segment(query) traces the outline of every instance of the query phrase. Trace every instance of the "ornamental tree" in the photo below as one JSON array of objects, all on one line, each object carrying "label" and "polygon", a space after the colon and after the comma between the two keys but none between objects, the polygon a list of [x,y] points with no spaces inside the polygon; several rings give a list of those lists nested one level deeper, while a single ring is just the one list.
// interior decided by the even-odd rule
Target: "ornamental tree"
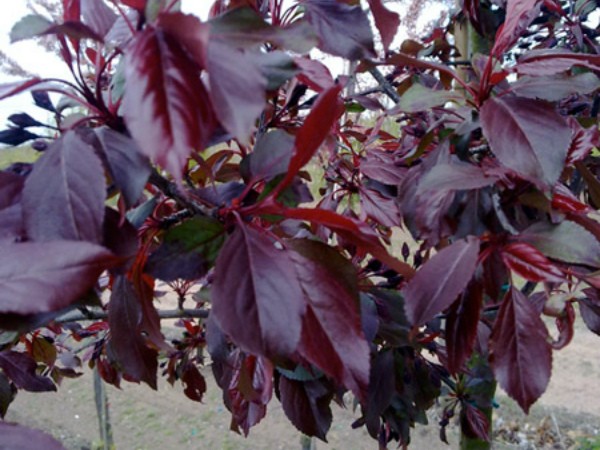
[{"label": "ornamental tree", "polygon": [[[459,419],[464,449],[489,446],[491,407],[497,382],[526,412],[543,393],[551,376],[552,352],[569,344],[578,313],[590,330],[600,335],[600,225],[594,212],[600,206],[599,107],[600,40],[589,15],[598,13],[597,2],[548,0],[464,1],[448,22],[421,40],[392,45],[400,20],[381,0],[235,0],[214,2],[208,22],[179,11],[177,0],[63,0],[62,21],[32,15],[22,18],[10,32],[13,41],[51,35],[73,79],[32,78],[0,86],[1,99],[30,90],[36,105],[52,113],[51,135],[34,132],[41,124],[26,114],[14,114],[0,141],[14,146],[29,142],[41,155],[34,164],[15,164],[0,173],[0,414],[4,415],[17,390],[51,391],[83,363],[96,369],[106,383],[143,382],[156,389],[158,375],[183,386],[189,399],[200,402],[206,388],[201,366],[210,365],[232,417],[232,429],[245,434],[266,415],[269,402],[280,401],[288,418],[301,432],[325,440],[332,420],[331,402],[343,404],[347,390],[354,396],[360,416],[354,426],[363,427],[384,447],[393,440],[408,446],[411,426],[427,421],[425,411],[442,402],[442,433],[453,416]],[[309,52],[315,48],[348,61],[353,73],[336,78]],[[179,310],[158,310],[154,301],[158,280],[168,284],[180,296]],[[161,330],[161,318],[176,317],[184,330],[180,340],[167,341]],[[348,88],[356,79],[372,81],[367,89]],[[21,440],[19,427],[5,434]],[[54,103],[48,93],[63,95]]]}]

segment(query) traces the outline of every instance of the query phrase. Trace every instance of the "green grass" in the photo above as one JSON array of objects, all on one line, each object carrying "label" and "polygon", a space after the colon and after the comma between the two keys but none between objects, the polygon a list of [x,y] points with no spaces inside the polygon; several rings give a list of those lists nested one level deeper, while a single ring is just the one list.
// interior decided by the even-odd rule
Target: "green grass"
[{"label": "green grass", "polygon": [[21,146],[15,147],[10,147],[0,148],[0,170],[5,169],[14,163],[20,162],[29,163],[33,162],[39,158],[40,153],[34,150],[28,145]]}]

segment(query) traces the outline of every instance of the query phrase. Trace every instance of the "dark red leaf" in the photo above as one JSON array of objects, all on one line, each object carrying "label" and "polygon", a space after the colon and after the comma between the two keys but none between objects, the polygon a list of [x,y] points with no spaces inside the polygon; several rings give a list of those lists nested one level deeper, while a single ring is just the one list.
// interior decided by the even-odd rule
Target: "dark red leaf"
[{"label": "dark red leaf", "polygon": [[314,436],[326,442],[326,435],[332,423],[332,415],[330,404],[333,396],[329,389],[317,380],[303,382],[290,379],[282,375],[279,379],[279,389],[281,405],[287,417],[299,431],[308,436]]},{"label": "dark red leaf", "polygon": [[514,287],[507,294],[501,306],[493,328],[490,340],[491,364],[496,378],[501,387],[528,413],[530,407],[542,394],[546,389],[550,378],[552,365],[552,350],[548,338],[548,333],[544,323],[533,306],[525,296]]},{"label": "dark red leaf", "polygon": [[539,282],[555,282],[560,283],[567,280],[561,270],[550,261],[538,250],[533,246],[524,242],[513,242],[502,247],[502,258],[507,267],[520,276],[530,281]]},{"label": "dark red leaf", "polygon": [[600,336],[600,297],[597,289],[592,288],[588,288],[583,291],[587,297],[580,299],[579,304],[581,316],[588,329]]},{"label": "dark red leaf", "polygon": [[561,183],[559,183],[555,186],[551,204],[552,208],[567,213],[573,213],[582,214],[592,212],[592,208],[588,205],[584,203],[579,199],[565,186]]},{"label": "dark red leaf", "polygon": [[229,384],[227,393],[229,397],[232,414],[232,430],[237,431],[240,427],[246,437],[250,428],[260,422],[266,416],[266,407],[272,397],[273,387],[273,366],[269,360],[261,357],[239,353],[235,359],[234,366],[234,371]]},{"label": "dark red leaf", "polygon": [[84,142],[73,132],[69,132],[51,146],[36,163],[32,173],[28,176],[23,193],[23,215],[28,237],[34,241],[69,240],[81,240],[99,243],[102,238],[102,226],[104,214],[104,202],[106,194],[105,179],[101,162],[94,152],[93,148]]},{"label": "dark red leaf", "polygon": [[453,304],[448,313],[446,321],[445,336],[447,352],[447,368],[453,375],[462,369],[464,364],[472,354],[475,344],[483,299],[483,290],[481,284],[472,281],[467,288],[456,302]]},{"label": "dark red leaf", "polygon": [[193,150],[202,150],[207,144],[216,123],[207,92],[199,76],[198,67],[179,44],[160,30],[146,28],[143,32],[139,33],[128,50],[125,63],[126,87],[123,99],[123,113],[131,134],[136,140],[142,152],[170,171],[175,177],[179,178],[190,154]]},{"label": "dark red leaf", "polygon": [[570,117],[568,119],[568,123],[573,133],[572,141],[568,151],[567,160],[567,164],[572,164],[576,162],[581,161],[586,158],[600,141],[600,130],[595,125],[588,128],[582,127],[574,118]]},{"label": "dark red leaf", "polygon": [[306,9],[305,17],[313,26],[319,38],[319,48],[325,52],[352,60],[362,59],[375,56],[372,33],[368,18],[360,5],[350,5],[342,2],[326,0],[301,0]]},{"label": "dark red leaf", "polygon": [[297,133],[294,146],[295,150],[290,162],[286,176],[278,186],[276,192],[278,195],[284,188],[289,186],[302,167],[310,161],[330,132],[333,125],[343,111],[342,105],[339,95],[343,86],[338,84],[331,87],[321,93],[310,113],[305,120],[303,126]]},{"label": "dark red leaf", "polygon": [[570,263],[588,265],[594,267],[600,267],[600,244],[593,234],[581,226],[571,221],[564,221],[557,225],[542,222],[534,224],[525,230],[519,235],[518,239],[534,246],[547,257]]},{"label": "dark red leaf", "polygon": [[112,177],[115,183],[121,191],[128,206],[133,206],[138,202],[152,170],[150,163],[138,147],[133,139],[121,133],[118,133],[108,128],[103,128],[95,130],[107,160]]},{"label": "dark red leaf", "polygon": [[109,307],[108,321],[110,328],[110,353],[130,380],[137,382],[143,381],[155,390],[157,387],[157,351],[149,347],[141,333],[142,315],[142,310],[138,296],[132,283],[124,276],[120,275],[116,277],[113,284]]},{"label": "dark red leaf", "polygon": [[184,368],[181,377],[182,382],[185,386],[184,393],[188,398],[194,401],[201,402],[207,387],[206,382],[204,378],[196,366],[189,362]]},{"label": "dark red leaf", "polygon": [[225,243],[217,257],[212,290],[212,314],[220,328],[241,348],[254,354],[267,356],[290,355],[295,351],[300,340],[302,319],[306,307],[303,293],[289,252],[280,248],[265,234],[249,226],[240,224]]},{"label": "dark red leaf", "polygon": [[593,70],[600,68],[600,55],[585,53],[576,53],[560,48],[552,49],[535,49],[524,53],[520,58],[514,69],[518,73],[522,75],[528,75],[539,76],[552,75],[566,71],[575,66],[587,67]]},{"label": "dark red leaf", "polygon": [[72,21],[80,21],[80,10],[81,12],[80,0],[62,0],[63,8],[63,22]]},{"label": "dark red leaf", "polygon": [[460,240],[445,248],[428,260],[402,290],[405,301],[405,307],[408,320],[415,325],[422,325],[433,318],[453,303],[461,292],[465,289],[475,272],[479,250],[479,240],[471,238],[467,240]]},{"label": "dark red leaf", "polygon": [[81,298],[95,283],[101,273],[115,263],[114,258],[110,252],[104,248],[87,242],[63,241],[42,243],[33,242],[3,244],[0,253],[0,313],[31,314],[59,310],[68,306]]},{"label": "dark red leaf", "polygon": [[37,450],[41,449],[48,450],[66,450],[60,443],[47,433],[19,425],[6,422],[0,422],[0,434],[2,437],[2,447],[8,450]]},{"label": "dark red leaf", "polygon": [[301,72],[298,76],[298,80],[316,92],[320,92],[335,86],[335,81],[331,73],[327,67],[320,61],[309,59],[306,57],[296,57],[294,60],[295,64],[300,68]]},{"label": "dark red leaf", "polygon": [[567,302],[562,312],[555,320],[556,325],[559,333],[557,339],[552,341],[552,346],[554,350],[559,350],[567,346],[572,340],[574,333],[575,310],[571,302]]},{"label": "dark red leaf", "polygon": [[571,140],[571,130],[565,121],[549,103],[539,101],[507,96],[490,98],[481,107],[480,116],[483,133],[490,145],[492,151],[503,165],[542,188],[554,185],[562,172]]},{"label": "dark red leaf", "polygon": [[464,421],[467,426],[467,434],[484,441],[489,442],[491,438],[490,433],[490,422],[484,413],[478,408],[468,403],[463,403],[463,409],[462,414],[464,414]]},{"label": "dark red leaf", "polygon": [[398,14],[387,9],[381,0],[368,0],[369,5],[375,21],[375,24],[379,31],[382,40],[382,44],[385,52],[387,52],[397,32],[400,22],[400,18]]},{"label": "dark red leaf", "polygon": [[50,378],[36,374],[37,364],[29,355],[12,351],[2,351],[0,354],[0,367],[8,378],[19,388],[31,392],[37,392],[56,391],[56,387]]},{"label": "dark red leaf", "polygon": [[295,251],[291,253],[307,305],[307,309],[303,319],[301,340],[298,349],[299,354],[339,383],[350,389],[360,398],[364,398],[368,387],[370,361],[369,356],[369,346],[363,335],[360,316],[357,277],[354,267],[334,249],[317,241],[305,240],[290,241],[290,247]]},{"label": "dark red leaf", "polygon": [[81,4],[81,13],[83,21],[88,26],[99,36],[104,37],[113,26],[118,16],[105,2],[104,0],[80,0]]},{"label": "dark red leaf", "polygon": [[507,3],[506,14],[504,24],[499,28],[494,41],[494,45],[491,51],[492,55],[498,57],[512,46],[526,29],[532,21],[540,13],[541,2],[538,0],[514,0]]},{"label": "dark red leaf", "polygon": [[287,218],[309,221],[314,224],[323,225],[336,233],[362,250],[370,253],[390,268],[397,271],[400,274],[408,278],[412,277],[415,272],[411,266],[398,260],[389,254],[385,248],[381,243],[376,233],[367,225],[363,222],[340,215],[332,211],[321,209],[297,208],[292,208],[286,209],[278,207],[272,208],[266,207],[260,212],[282,215]]},{"label": "dark red leaf", "polygon": [[146,7],[147,1],[148,0],[121,0],[121,2],[125,5],[138,10],[140,11],[144,11]]}]

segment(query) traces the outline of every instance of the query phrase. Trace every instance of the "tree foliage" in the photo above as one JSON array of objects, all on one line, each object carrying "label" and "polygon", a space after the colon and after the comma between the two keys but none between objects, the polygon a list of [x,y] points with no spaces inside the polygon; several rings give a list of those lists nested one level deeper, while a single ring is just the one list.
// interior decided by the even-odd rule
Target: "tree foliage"
[{"label": "tree foliage", "polygon": [[[275,394],[289,420],[303,433],[325,439],[332,420],[331,402],[343,404],[346,390],[354,394],[360,416],[356,422],[384,445],[392,441],[409,444],[411,426],[428,421],[425,412],[444,396],[443,426],[457,413],[465,434],[488,439],[490,424],[477,390],[480,360],[488,363],[501,387],[527,412],[546,388],[551,375],[552,352],[570,341],[577,305],[588,328],[599,334],[600,227],[593,212],[600,206],[598,109],[600,60],[598,32],[587,19],[597,8],[595,1],[515,0],[500,2],[466,0],[446,28],[435,28],[424,40],[392,44],[400,20],[381,0],[369,0],[367,11],[356,1],[297,0],[292,2],[251,0],[215,1],[208,22],[178,11],[177,1],[135,0],[63,0],[63,16],[54,22],[36,14],[25,17],[11,31],[12,41],[52,35],[74,80],[31,78],[0,86],[0,99],[31,90],[36,104],[56,118],[51,137],[30,132],[40,124],[25,114],[13,115],[0,141],[14,145],[30,141],[43,153],[33,165],[17,164],[0,172],[0,406],[3,415],[18,390],[51,391],[84,362],[97,369],[106,383],[143,382],[156,389],[158,375],[182,384],[189,399],[200,402],[207,386],[199,368],[206,364],[199,351],[206,349],[234,429],[245,434],[264,417]],[[181,298],[195,301],[195,308],[177,311],[183,338],[166,342],[154,300],[159,280],[170,285]],[[371,73],[378,85],[365,91],[348,93],[346,75],[335,79],[325,65],[309,55],[313,47],[353,63],[354,75]],[[452,40],[459,24],[466,22],[490,44],[487,54],[460,55]],[[542,315],[556,319],[556,330],[548,330]],[[35,435],[33,447],[40,447],[48,436]],[[454,66],[467,59],[469,67],[458,72]],[[48,92],[63,94],[55,104]],[[20,427],[11,429],[16,443]]]}]

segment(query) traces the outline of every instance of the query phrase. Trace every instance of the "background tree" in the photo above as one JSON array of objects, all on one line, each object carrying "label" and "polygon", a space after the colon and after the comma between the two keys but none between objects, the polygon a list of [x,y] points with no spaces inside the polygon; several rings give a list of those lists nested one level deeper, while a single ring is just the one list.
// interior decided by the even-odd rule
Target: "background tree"
[{"label": "background tree", "polygon": [[[443,399],[442,435],[452,416],[460,420],[463,448],[488,448],[491,433],[490,416],[496,381],[526,412],[544,391],[550,378],[552,353],[570,342],[577,308],[590,330],[599,334],[600,228],[593,213],[600,203],[598,177],[598,31],[588,20],[597,3],[524,0],[466,2],[445,28],[435,28],[426,40],[390,47],[400,20],[379,0],[368,0],[368,13],[355,1],[304,0],[296,2],[244,0],[214,2],[209,22],[178,12],[177,2],[136,0],[111,1],[65,0],[62,20],[52,21],[38,15],[25,16],[11,31],[12,41],[44,35],[54,36],[74,80],[29,79],[0,86],[0,98],[31,89],[37,105],[54,113],[56,132],[35,164],[14,166],[0,173],[0,410],[4,414],[17,390],[49,391],[78,368],[72,342],[89,341],[84,359],[107,383],[144,382],[156,389],[160,363],[169,383],[181,382],[189,399],[200,401],[206,387],[200,369],[205,348],[235,431],[246,434],[265,414],[274,393],[290,421],[303,433],[324,439],[331,424],[331,402],[343,403],[343,393],[352,392],[362,416],[357,420],[384,447],[393,440],[408,446],[411,426],[427,421],[426,411]],[[345,96],[346,78],[334,79],[324,65],[306,55],[314,47],[353,62],[356,73],[369,72],[379,85]],[[29,129],[40,124],[25,114],[16,114],[0,140],[15,146],[37,137]],[[169,283],[181,298],[180,310],[157,311],[154,301],[156,279]],[[468,54],[458,55],[451,36],[458,22],[468,20],[471,25]],[[167,343],[159,325],[163,317],[179,317],[186,331],[180,340]],[[375,52],[369,13],[382,40],[381,52]],[[549,333],[543,315],[554,318],[557,332]],[[19,429],[4,425],[12,439],[21,439]],[[46,93],[60,92],[64,99],[55,105]],[[384,110],[381,95],[396,104]],[[195,301],[195,308],[183,309],[186,298]]]}]

